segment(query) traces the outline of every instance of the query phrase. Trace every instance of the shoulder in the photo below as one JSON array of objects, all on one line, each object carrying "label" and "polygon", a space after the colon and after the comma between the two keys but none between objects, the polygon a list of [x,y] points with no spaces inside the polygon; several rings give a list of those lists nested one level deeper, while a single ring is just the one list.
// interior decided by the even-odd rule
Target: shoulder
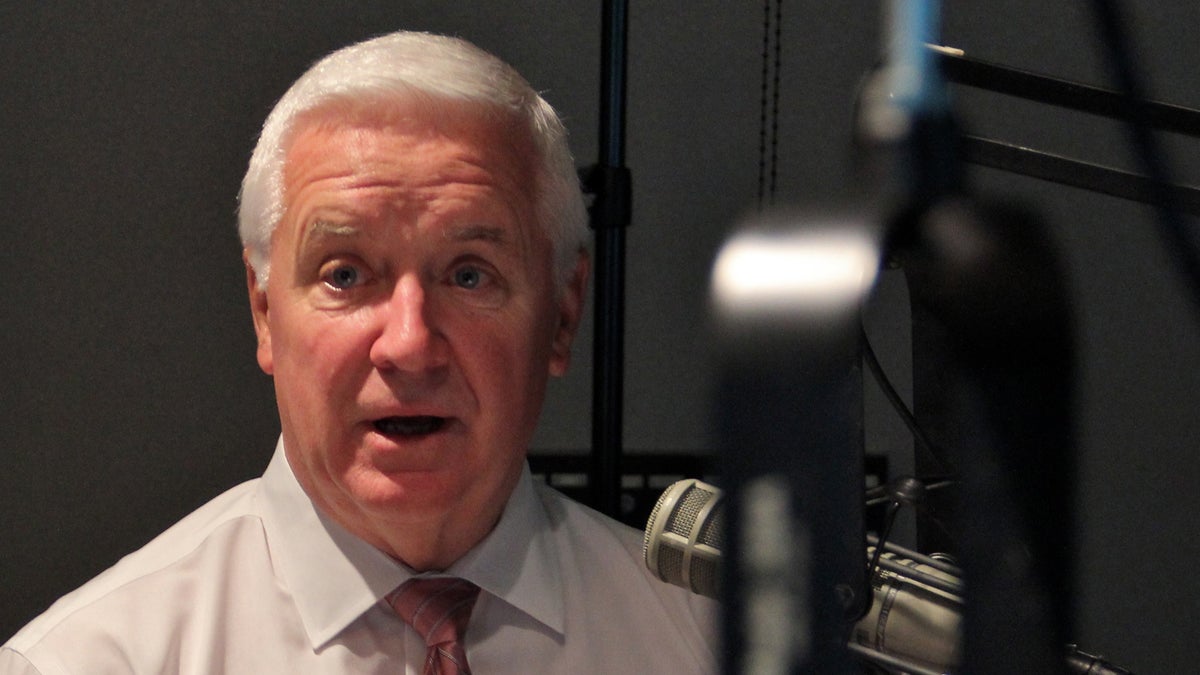
[{"label": "shoulder", "polygon": [[643,561],[642,545],[643,533],[569,497],[549,486],[538,484],[535,489],[547,515],[553,537],[559,548],[584,567],[603,566],[610,574],[652,578]]},{"label": "shoulder", "polygon": [[696,667],[688,672],[709,672],[712,668],[718,602],[661,581],[653,575],[644,563],[643,533],[573,500],[550,487],[538,486],[538,492],[546,509],[562,563],[569,614],[580,620],[596,623],[597,634],[608,636],[631,652],[648,651],[644,658],[655,659],[648,653],[675,650],[676,666],[695,658]]},{"label": "shoulder", "polygon": [[149,632],[159,633],[176,629],[171,623],[185,617],[205,583],[203,578],[228,565],[233,552],[262,541],[262,527],[254,506],[257,481],[249,481],[223,493],[73,592],[62,597],[2,646],[35,663],[37,654],[61,654],[64,646],[71,651],[100,655],[109,650],[118,661],[127,657],[119,652]]}]

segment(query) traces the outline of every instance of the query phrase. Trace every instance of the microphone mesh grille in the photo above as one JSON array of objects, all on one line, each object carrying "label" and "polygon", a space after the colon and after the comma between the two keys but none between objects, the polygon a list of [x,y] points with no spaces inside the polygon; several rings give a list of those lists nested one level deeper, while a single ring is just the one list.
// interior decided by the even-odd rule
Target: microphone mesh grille
[{"label": "microphone mesh grille", "polygon": [[643,551],[647,567],[661,580],[712,598],[719,597],[720,566],[718,561],[724,536],[722,492],[718,489],[695,479],[685,479],[672,484],[662,495],[654,506],[646,528]]},{"label": "microphone mesh grille", "polygon": [[676,548],[672,546],[664,545],[659,548],[658,557],[658,568],[660,578],[669,582],[679,584],[683,578],[683,557],[684,553],[683,549]]},{"label": "microphone mesh grille", "polygon": [[697,540],[699,543],[707,545],[721,551],[725,550],[723,519],[723,511],[724,503],[721,502],[716,504],[706,521],[702,524]]},{"label": "microphone mesh grille", "polygon": [[694,591],[708,597],[719,597],[719,591],[720,568],[715,560],[693,558],[690,580]]},{"label": "microphone mesh grille", "polygon": [[700,511],[712,496],[711,492],[693,486],[689,487],[675,509],[671,514],[665,529],[669,532],[685,536],[689,535]]},{"label": "microphone mesh grille", "polygon": [[[665,527],[665,531],[687,538],[703,510],[717,495],[713,492],[692,484],[678,501]],[[691,561],[689,572],[690,586],[693,591],[716,598],[720,571],[715,560],[694,557]],[[665,579],[670,579],[682,585],[683,579],[683,561],[685,550],[665,544],[659,548],[659,564]],[[701,523],[696,542],[719,549],[724,535],[719,512],[723,504],[717,503],[705,521]]]}]

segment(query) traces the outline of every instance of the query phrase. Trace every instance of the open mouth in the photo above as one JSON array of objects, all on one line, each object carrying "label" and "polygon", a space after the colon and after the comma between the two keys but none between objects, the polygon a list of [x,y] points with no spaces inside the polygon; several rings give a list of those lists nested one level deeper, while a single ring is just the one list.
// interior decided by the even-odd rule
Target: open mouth
[{"label": "open mouth", "polygon": [[447,422],[446,418],[431,416],[407,416],[405,417],[389,417],[376,420],[373,424],[376,430],[383,434],[391,436],[417,436],[435,433],[444,427]]}]

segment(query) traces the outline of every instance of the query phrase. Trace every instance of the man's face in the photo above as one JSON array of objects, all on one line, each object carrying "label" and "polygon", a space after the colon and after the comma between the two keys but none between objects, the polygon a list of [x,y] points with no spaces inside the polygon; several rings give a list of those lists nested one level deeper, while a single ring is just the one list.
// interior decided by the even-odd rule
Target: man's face
[{"label": "man's face", "polygon": [[529,139],[507,122],[443,108],[433,112],[412,107],[389,121],[310,121],[298,132],[288,152],[285,173],[285,212],[272,238],[270,288],[260,293],[249,271],[260,367],[273,375],[288,459],[301,484],[321,509],[359,536],[417,568],[445,567],[491,530],[518,477],[543,399],[547,376],[564,374],[581,309],[587,265],[583,257],[565,293],[554,292],[551,243],[534,222],[532,148]]}]

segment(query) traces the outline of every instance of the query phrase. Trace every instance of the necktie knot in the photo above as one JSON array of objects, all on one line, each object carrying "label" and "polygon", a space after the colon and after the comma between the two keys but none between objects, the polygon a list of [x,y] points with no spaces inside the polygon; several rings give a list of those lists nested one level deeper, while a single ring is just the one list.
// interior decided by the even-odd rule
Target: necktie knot
[{"label": "necktie knot", "polygon": [[469,671],[462,642],[473,606],[480,589],[467,580],[451,577],[417,577],[404,583],[387,598],[398,615],[420,635],[428,647],[424,675],[467,675]]}]

